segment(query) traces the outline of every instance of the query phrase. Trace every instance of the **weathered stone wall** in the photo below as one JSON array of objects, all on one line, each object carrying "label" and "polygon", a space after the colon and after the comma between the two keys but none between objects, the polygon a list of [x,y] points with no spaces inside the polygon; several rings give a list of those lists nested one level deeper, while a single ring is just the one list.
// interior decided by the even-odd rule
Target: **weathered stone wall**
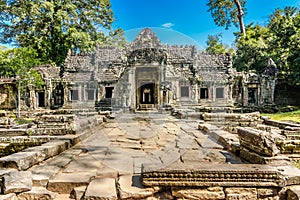
[{"label": "weathered stone wall", "polygon": [[300,106],[300,100],[299,102],[300,96],[300,86],[295,86],[293,87],[288,85],[288,84],[281,82],[280,82],[276,85],[275,92],[275,103],[278,105],[291,105]]},{"label": "weathered stone wall", "polygon": [[15,109],[17,104],[16,103],[16,88],[14,83],[10,80],[2,79],[4,80],[0,80],[0,108],[3,109]]}]

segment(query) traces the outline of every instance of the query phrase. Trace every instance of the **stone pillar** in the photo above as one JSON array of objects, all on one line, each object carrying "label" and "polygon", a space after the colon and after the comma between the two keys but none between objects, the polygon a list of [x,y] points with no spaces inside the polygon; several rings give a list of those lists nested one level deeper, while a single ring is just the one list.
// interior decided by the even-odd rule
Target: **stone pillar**
[{"label": "stone pillar", "polygon": [[30,108],[32,109],[36,109],[37,107],[37,101],[35,93],[35,88],[32,86],[27,87],[29,88],[30,102]]},{"label": "stone pillar", "polygon": [[68,105],[70,100],[69,97],[69,90],[68,86],[66,82],[63,83],[64,94],[64,98],[63,96],[64,100],[64,105],[62,106],[67,106]]},{"label": "stone pillar", "polygon": [[136,80],[135,73],[136,67],[132,67],[129,72],[129,77],[128,79],[130,83],[131,83],[129,92],[130,92],[129,96],[129,100],[128,104],[129,104],[131,109],[136,109],[136,92],[138,88],[137,88],[136,84]]}]

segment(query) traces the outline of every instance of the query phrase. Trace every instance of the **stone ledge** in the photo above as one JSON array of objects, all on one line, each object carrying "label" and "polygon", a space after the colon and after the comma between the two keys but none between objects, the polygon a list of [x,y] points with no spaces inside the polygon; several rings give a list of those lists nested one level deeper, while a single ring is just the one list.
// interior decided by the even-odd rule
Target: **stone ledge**
[{"label": "stone ledge", "polygon": [[20,170],[25,170],[31,167],[36,164],[37,164],[50,157],[58,154],[70,147],[70,142],[66,140],[60,140],[58,141],[51,141],[40,146],[30,148],[18,153],[12,154],[8,156],[0,158],[0,167],[9,168],[14,168]]},{"label": "stone ledge", "polygon": [[7,156],[0,158],[0,168],[12,168],[20,170],[25,170],[49,158],[59,154],[66,150],[93,134],[98,129],[96,128],[93,130],[88,129],[82,133],[77,135],[69,135],[58,137],[57,136],[57,140],[52,140],[39,146],[29,148],[17,153]]},{"label": "stone ledge", "polygon": [[145,186],[164,186],[187,187],[202,186],[213,187],[217,186],[238,187],[282,187],[287,183],[278,169],[268,165],[239,164],[214,164],[216,165],[197,163],[195,163],[188,166],[181,165],[177,165],[176,168],[167,168],[159,170],[153,170],[153,167],[150,165],[142,165],[142,181]]}]

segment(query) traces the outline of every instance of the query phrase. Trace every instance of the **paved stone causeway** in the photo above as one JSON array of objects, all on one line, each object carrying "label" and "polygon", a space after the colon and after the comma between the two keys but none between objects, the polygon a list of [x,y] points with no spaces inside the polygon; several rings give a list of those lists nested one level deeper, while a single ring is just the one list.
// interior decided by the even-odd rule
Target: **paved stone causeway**
[{"label": "paved stone causeway", "polygon": [[58,193],[55,199],[67,199],[72,198],[79,199],[82,197],[85,199],[142,199],[153,196],[156,193],[155,188],[144,188],[141,184],[140,176],[142,164],[150,164],[154,170],[158,170],[168,167],[176,166],[180,164],[189,165],[196,162],[213,163],[223,164],[228,163],[242,163],[239,159],[224,149],[224,147],[204,133],[198,130],[198,120],[179,120],[169,115],[159,114],[123,114],[104,124],[104,128],[73,147],[65,151],[59,155],[29,169],[32,173],[33,179],[33,187],[44,188],[52,192]]}]

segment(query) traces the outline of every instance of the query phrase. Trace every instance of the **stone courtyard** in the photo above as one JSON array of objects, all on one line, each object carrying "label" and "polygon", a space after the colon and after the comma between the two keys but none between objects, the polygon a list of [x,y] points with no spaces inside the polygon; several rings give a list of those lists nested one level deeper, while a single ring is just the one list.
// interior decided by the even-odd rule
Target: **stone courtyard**
[{"label": "stone courtyard", "polygon": [[[84,193],[84,199],[95,199],[99,198],[116,199],[141,199],[154,196],[159,192],[159,187],[149,188],[143,187],[140,179],[141,173],[141,166],[148,163],[157,170],[172,166],[176,167],[178,164],[183,163],[187,166],[191,166],[196,163],[220,163],[224,164],[235,163],[242,163],[239,159],[228,151],[214,139],[198,130],[198,120],[180,120],[168,115],[162,114],[123,114],[110,122],[105,124],[103,128],[96,133],[65,152],[61,155],[29,169],[32,173],[33,177],[33,185],[45,187],[49,190],[58,193],[68,195],[57,195],[63,198],[68,198],[71,191],[75,198],[80,199],[78,196]],[[159,197],[163,199],[168,197]]]},{"label": "stone courtyard", "polygon": [[[98,199],[146,199],[150,200],[161,199],[299,199],[300,170],[292,165],[291,159],[297,158],[298,140],[300,125],[296,124],[273,121],[266,118],[261,118],[259,113],[240,114],[228,113],[202,113],[201,118],[195,117],[187,117],[183,119],[179,119],[167,113],[148,112],[130,113],[116,113],[112,115],[107,112],[100,115],[102,119],[93,124],[88,120],[89,126],[81,129],[74,134],[58,135],[40,145],[28,148],[16,153],[0,158],[2,182],[2,192],[1,199],[83,199],[87,200]],[[25,137],[37,140],[46,140],[50,135],[34,135]],[[22,136],[9,136],[15,139]],[[85,123],[77,120],[76,124]]]}]

